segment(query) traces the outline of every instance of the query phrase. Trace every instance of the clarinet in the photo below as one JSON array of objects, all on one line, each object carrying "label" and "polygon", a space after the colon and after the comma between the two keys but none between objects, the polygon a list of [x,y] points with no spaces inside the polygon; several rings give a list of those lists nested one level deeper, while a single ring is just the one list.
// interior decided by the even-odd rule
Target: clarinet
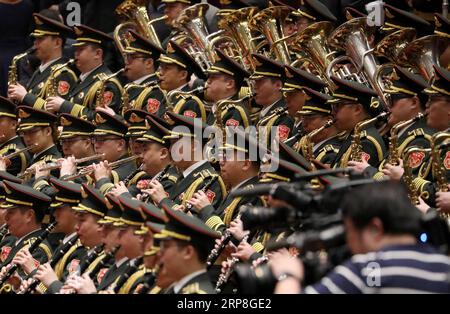
[{"label": "clarinet", "polygon": [[[156,181],[161,182],[161,181],[169,170],[171,166],[169,163],[155,178],[151,179]],[[143,193],[141,199],[142,202],[147,203],[148,200],[150,196],[146,193]]]},{"label": "clarinet", "polygon": [[137,169],[129,174],[123,181],[124,185],[127,186],[136,174],[137,174],[144,169],[144,164],[141,164]]},{"label": "clarinet", "polygon": [[[28,251],[32,254],[39,246],[48,236],[50,232],[54,229],[57,223],[55,222],[54,222],[49,225],[30,246]],[[19,267],[19,265],[14,263],[14,264],[9,263],[11,266],[7,272],[0,280],[0,286],[2,286],[14,273]]]},{"label": "clarinet", "polygon": [[[216,284],[216,285],[215,289],[216,293],[221,293],[221,292],[223,288],[226,284],[234,271],[234,269],[235,265],[239,262],[239,258],[235,257],[233,257],[229,262],[229,267],[225,273],[221,273]],[[248,235],[247,235],[241,240],[243,241],[247,241]]]},{"label": "clarinet", "polygon": [[151,275],[146,282],[145,281],[141,290],[140,290],[138,294],[147,294],[154,285],[155,284],[159,269],[159,268],[157,265],[153,271],[152,271]]},{"label": "clarinet", "polygon": [[137,271],[144,260],[144,256],[143,256],[136,258],[131,261],[130,264],[126,270],[119,278],[119,279],[112,283],[108,288],[108,290],[115,291],[113,292],[117,294],[122,286],[123,286],[130,277],[133,274]]},{"label": "clarinet", "polygon": [[[205,192],[214,182],[218,177],[218,175],[215,175],[211,176],[209,181],[199,190],[197,191],[201,191]],[[186,203],[185,209],[185,213],[190,212],[195,212],[193,209],[193,205],[190,203]]]},{"label": "clarinet", "polygon": [[0,240],[2,240],[4,236],[7,236],[5,235],[9,232],[8,227],[8,226],[6,223],[4,224],[0,227]]},{"label": "clarinet", "polygon": [[[50,262],[51,269],[52,267],[53,269],[56,265],[70,249],[78,240],[78,235],[75,235],[75,236],[68,240],[68,242],[58,251],[54,254]],[[33,277],[32,280],[26,289],[20,291],[16,294],[26,294],[34,292],[34,291],[41,281]]]}]

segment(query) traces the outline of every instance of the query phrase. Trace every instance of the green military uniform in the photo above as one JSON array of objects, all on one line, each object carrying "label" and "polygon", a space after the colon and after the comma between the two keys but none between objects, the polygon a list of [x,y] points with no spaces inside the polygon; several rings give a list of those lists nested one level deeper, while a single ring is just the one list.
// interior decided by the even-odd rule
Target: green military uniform
[{"label": "green military uniform", "polygon": [[[209,187],[205,192],[213,206],[217,208],[226,196],[226,189],[222,179],[211,164],[207,160],[202,160],[191,166],[191,172],[182,174],[184,178],[180,178],[176,185],[171,189],[167,191],[168,197],[162,200],[159,206],[162,207],[172,208],[177,205],[186,205],[196,191],[203,188],[207,183],[212,182]],[[175,122],[174,127],[169,135],[165,136],[163,140],[176,140],[184,136],[193,137],[197,137],[196,133],[201,132],[203,138],[206,124],[198,120],[169,112],[168,114],[170,119]],[[177,131],[179,125],[183,128],[181,133]]]},{"label": "green military uniform", "polygon": [[[330,137],[317,143],[311,142],[310,144],[306,143],[300,139],[294,146],[295,150],[307,157],[308,152],[307,148],[304,144],[312,145],[312,158],[324,164],[331,164],[335,159],[340,147],[341,142],[338,134]],[[331,98],[327,95],[316,91],[306,87],[302,88],[306,94],[306,101],[299,113],[301,116],[316,115],[322,115],[331,119],[332,119],[331,112],[331,106],[326,102]],[[308,142],[313,140],[311,139],[305,141]]]},{"label": "green military uniform", "polygon": [[[333,93],[333,98],[327,102],[332,104],[351,101],[352,102],[361,104],[369,115],[372,117],[379,115],[380,103],[376,101],[372,101],[372,97],[378,97],[375,91],[359,83],[342,79],[332,76],[332,80],[336,84],[337,88]],[[372,166],[377,167],[384,158],[386,154],[386,149],[384,141],[373,123],[367,126],[366,126],[359,136],[362,153],[362,158]],[[343,167],[345,168],[350,160],[352,151],[351,147],[352,141],[354,135],[353,131],[344,138],[341,146],[335,160],[331,165],[335,167]]]},{"label": "green military uniform", "polygon": [[[195,247],[202,247],[206,251],[210,251],[214,245],[214,239],[220,238],[220,234],[214,231],[204,224],[200,219],[186,214],[182,212],[173,210],[169,208],[164,208],[168,221],[158,237],[163,241],[171,239],[179,240],[187,242]],[[167,294],[211,294],[215,293],[208,274],[205,267],[198,270],[196,275],[185,283],[183,284],[176,282],[170,287],[163,292]],[[205,261],[198,261],[203,264]],[[183,280],[179,277],[179,281]]]},{"label": "green military uniform", "polygon": [[[31,155],[27,152],[23,152],[18,155],[10,159],[11,164],[8,166],[7,171],[12,174],[15,175],[25,170],[28,164]],[[25,147],[21,138],[16,135],[0,144],[0,156],[5,156],[9,154],[14,153],[21,149]],[[16,120],[16,105],[6,98],[1,96],[0,97],[0,117],[7,117]]]},{"label": "green military uniform", "polygon": [[[29,207],[33,209],[38,219],[42,219],[45,210],[51,202],[51,198],[35,190],[30,187],[9,181],[3,181],[4,187],[6,194],[6,201],[0,205],[2,209],[10,210],[18,208],[16,207],[25,208]],[[2,241],[4,246],[1,247],[3,261],[0,267],[1,268],[11,263],[11,262],[15,256],[22,248],[30,246],[43,232],[43,230],[39,228],[21,237],[14,242],[10,239]],[[49,243],[44,239],[34,251],[30,252],[37,266],[48,261],[52,257],[52,252]],[[19,276],[24,277],[25,273],[19,267],[18,272]],[[0,289],[7,289],[8,283],[5,283]],[[7,246],[11,244],[11,248]]]},{"label": "green military uniform", "polygon": [[[42,65],[35,71],[25,87],[28,92],[22,100],[23,105],[31,106],[37,109],[45,109],[46,98],[50,96],[59,96],[63,98],[67,97],[77,81],[77,76],[73,70],[67,65],[68,60],[62,57],[51,61],[48,64]],[[72,29],[56,21],[35,13],[33,15],[36,26],[35,30],[31,34],[32,37],[37,38],[48,36],[60,37],[62,38],[73,37],[73,33]]]},{"label": "green military uniform", "polygon": [[[164,102],[166,94],[159,86],[157,73],[154,73],[127,84],[124,88],[124,91],[122,97],[123,105],[122,115],[124,115],[125,111],[131,109],[140,109],[159,116],[162,117],[166,109]],[[134,54],[144,55],[147,58],[152,58],[156,67],[157,67],[156,62],[163,50],[145,38],[134,31],[130,30],[127,43],[128,45],[125,50],[125,53],[133,55]]]},{"label": "green military uniform", "polygon": [[[257,124],[259,140],[266,144],[269,147],[273,138],[278,137],[280,141],[284,141],[290,137],[292,133],[294,125],[294,120],[288,113],[285,101],[282,97],[269,106],[263,109],[260,113],[259,120]],[[250,79],[256,80],[264,78],[274,78],[283,81],[285,76],[285,71],[283,65],[273,60],[271,60],[259,54],[251,54],[256,66],[255,70],[251,76]],[[277,134],[272,134],[272,128],[277,127]]]},{"label": "green military uniform", "polygon": [[[79,117],[84,117],[91,121],[95,119],[95,106],[102,106],[111,108],[119,114],[121,105],[122,86],[116,77],[106,78],[113,73],[103,64],[102,64],[90,72],[84,77],[80,76],[80,80],[76,86],[72,89],[67,98],[68,100],[63,102],[59,110],[60,113],[67,113]],[[76,42],[72,46],[80,46],[92,43],[98,44],[104,48],[113,38],[106,34],[83,25],[73,27],[77,37]],[[96,103],[99,98],[101,103]]]},{"label": "green military uniform", "polygon": [[[9,253],[10,249],[17,239],[17,238],[11,235],[8,230],[6,223],[1,226],[0,231],[1,232],[0,237],[0,246],[1,250],[0,255],[0,263],[2,263]],[[15,176],[5,171],[0,171],[0,203],[4,202],[6,197],[6,193],[3,182],[5,180],[21,184],[22,181]],[[5,247],[5,249],[2,248]]]},{"label": "green military uniform", "polygon": [[[199,78],[203,79],[205,76],[202,69],[196,62],[184,49],[174,42],[170,41],[167,47],[166,53],[161,55],[159,62],[167,64],[173,64],[188,72],[187,83],[179,88],[182,93],[189,92],[190,89],[188,85],[191,74],[194,73]],[[170,103],[166,103],[165,106],[170,110],[178,114],[193,118],[199,118],[205,123],[207,119],[207,115],[204,103],[197,95],[191,95],[179,94],[169,98]]]},{"label": "green military uniform", "polygon": [[[95,121],[97,126],[93,134],[95,136],[103,136],[107,135],[111,136],[115,136],[119,139],[124,138],[128,130],[127,125],[122,121],[122,117],[117,115],[113,116],[108,113],[101,111],[96,113]],[[125,178],[136,170],[136,162],[132,160],[119,166],[115,169],[111,171],[112,178],[102,178],[96,182],[96,186],[102,193],[106,194],[113,186],[119,182],[124,180]],[[118,160],[128,157],[129,156],[123,155]]]}]

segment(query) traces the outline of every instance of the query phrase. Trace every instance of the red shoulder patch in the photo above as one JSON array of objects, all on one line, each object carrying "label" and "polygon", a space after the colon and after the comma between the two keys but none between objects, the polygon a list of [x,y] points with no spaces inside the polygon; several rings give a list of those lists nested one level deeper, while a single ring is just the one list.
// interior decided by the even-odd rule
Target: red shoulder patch
[{"label": "red shoulder patch", "polygon": [[362,161],[363,159],[366,163],[367,162],[369,161],[371,157],[370,154],[368,154],[364,152],[363,151],[361,155],[362,157]]},{"label": "red shoulder patch", "polygon": [[409,157],[409,165],[411,168],[415,168],[419,167],[422,163],[425,157],[425,153],[423,152],[413,152]]},{"label": "red shoulder patch", "polygon": [[66,81],[59,81],[58,88],[58,94],[63,96],[67,94],[69,94],[68,93],[70,89],[70,84]]},{"label": "red shoulder patch", "polygon": [[78,268],[78,266],[80,262],[80,260],[78,259],[73,259],[68,266],[67,269],[69,273],[70,274],[74,273]]},{"label": "red shoulder patch", "polygon": [[188,111],[184,111],[183,115],[187,117],[196,118],[197,114],[194,111],[190,110],[186,110]]},{"label": "red shoulder patch", "polygon": [[445,169],[450,170],[450,151],[447,151],[446,154],[443,164],[445,168]]},{"label": "red shoulder patch", "polygon": [[7,259],[12,248],[8,246],[4,246],[3,248],[2,246],[0,258],[2,262],[6,260]]},{"label": "red shoulder patch", "polygon": [[38,268],[40,266],[40,262],[38,260],[34,259],[33,260],[35,268]]},{"label": "red shoulder patch", "polygon": [[152,99],[148,99],[147,104],[147,111],[150,113],[155,114],[158,110],[160,106],[160,102],[156,99],[150,98]]},{"label": "red shoulder patch", "polygon": [[279,125],[278,128],[278,136],[280,141],[285,141],[287,139],[290,132],[290,128],[285,125]]},{"label": "red shoulder patch", "polygon": [[212,203],[216,195],[216,193],[215,192],[211,190],[207,190],[207,192],[205,193],[208,198],[210,202],[211,203]]},{"label": "red shoulder patch", "polygon": [[100,283],[108,270],[108,268],[104,268],[100,269],[100,270],[97,275],[97,282]]},{"label": "red shoulder patch", "polygon": [[240,124],[238,120],[232,119],[228,119],[226,122],[226,126],[230,126],[235,127],[239,126],[239,124]]},{"label": "red shoulder patch", "polygon": [[102,106],[106,107],[110,105],[114,96],[113,92],[111,91],[105,91],[103,94],[103,99]]}]

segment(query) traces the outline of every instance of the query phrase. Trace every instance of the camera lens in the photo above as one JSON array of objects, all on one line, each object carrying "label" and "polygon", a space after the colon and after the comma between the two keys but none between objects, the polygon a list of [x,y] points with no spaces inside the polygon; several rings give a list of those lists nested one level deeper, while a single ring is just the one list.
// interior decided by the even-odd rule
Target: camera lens
[{"label": "camera lens", "polygon": [[240,264],[236,266],[235,273],[235,278],[238,288],[239,292],[243,294],[269,294],[273,293],[276,283],[276,279],[273,274],[269,265],[268,264],[264,264],[254,268],[249,265],[244,264]]}]

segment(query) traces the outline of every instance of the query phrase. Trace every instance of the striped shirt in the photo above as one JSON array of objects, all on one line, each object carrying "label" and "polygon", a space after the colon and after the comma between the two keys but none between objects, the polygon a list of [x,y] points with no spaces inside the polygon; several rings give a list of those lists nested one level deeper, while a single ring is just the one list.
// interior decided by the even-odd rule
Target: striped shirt
[{"label": "striped shirt", "polygon": [[355,255],[350,259],[337,267],[329,274],[316,284],[306,287],[303,292],[308,293],[333,294],[363,294],[386,293],[450,293],[450,257],[438,253],[433,247],[425,244],[415,244],[411,245],[397,245],[387,246],[377,252]]}]

